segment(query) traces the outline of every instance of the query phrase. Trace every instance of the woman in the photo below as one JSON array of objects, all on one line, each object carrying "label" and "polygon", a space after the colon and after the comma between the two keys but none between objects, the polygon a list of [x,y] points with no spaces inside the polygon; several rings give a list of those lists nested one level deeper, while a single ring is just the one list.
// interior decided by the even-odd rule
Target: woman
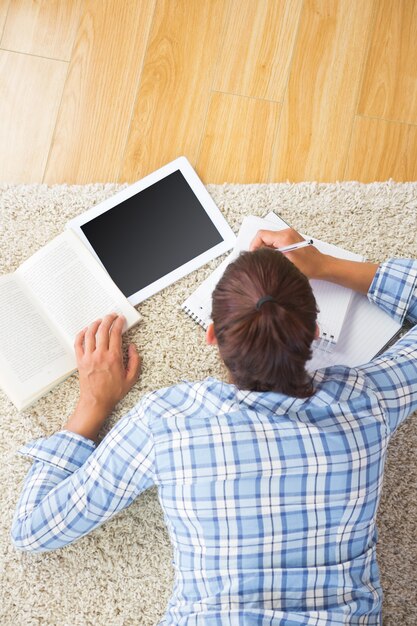
[{"label": "woman", "polygon": [[21,452],[34,459],[18,503],[11,538],[18,549],[33,551],[53,550],[78,539],[130,504],[145,489],[156,483],[174,550],[175,586],[162,625],[292,625],[381,624],[382,595],[375,553],[377,535],[375,518],[380,495],[387,444],[398,425],[417,407],[417,327],[374,361],[354,369],[336,365],[309,375],[305,368],[316,332],[316,305],[307,277],[326,279],[359,291],[398,320],[417,320],[416,261],[395,259],[380,265],[334,259],[309,246],[284,255],[272,249],[302,240],[293,229],[280,232],[260,231],[252,243],[252,251],[241,255],[226,271],[213,294],[212,323],[207,330],[207,342],[217,346],[231,376],[228,383],[211,378],[195,383],[183,383],[148,394],[117,423],[96,449],[94,442],[106,417],[137,380],[141,360],[131,345],[125,370],[121,347],[122,319],[110,315],[81,332],[75,342],[80,381],[80,400],[62,431],[24,446]]}]

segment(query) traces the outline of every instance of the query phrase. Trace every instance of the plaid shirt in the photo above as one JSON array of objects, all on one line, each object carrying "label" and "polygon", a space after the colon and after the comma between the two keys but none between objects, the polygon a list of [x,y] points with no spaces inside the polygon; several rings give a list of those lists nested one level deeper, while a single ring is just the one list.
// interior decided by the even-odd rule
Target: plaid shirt
[{"label": "plaid shirt", "polygon": [[[59,548],[85,535],[127,506],[144,490],[156,484],[174,551],[175,585],[162,625],[271,626],[358,624],[380,624],[382,595],[375,552],[377,537],[375,518],[380,497],[387,446],[393,431],[417,406],[417,325],[383,355],[361,367],[334,366],[315,372],[315,394],[309,399],[297,399],[277,393],[239,391],[232,385],[211,378],[195,383],[186,382],[148,394],[118,422],[96,449],[93,442],[66,430],[28,444],[19,452],[35,459],[27,476],[13,521],[12,540],[17,548],[37,552]],[[367,296],[397,320],[417,319],[417,261],[393,260],[380,265]]]}]

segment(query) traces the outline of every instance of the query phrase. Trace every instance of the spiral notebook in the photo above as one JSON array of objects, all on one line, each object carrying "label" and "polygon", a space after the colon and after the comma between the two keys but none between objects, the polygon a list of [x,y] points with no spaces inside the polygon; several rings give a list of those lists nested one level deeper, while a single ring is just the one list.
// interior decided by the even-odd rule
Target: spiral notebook
[{"label": "spiral notebook", "polygon": [[[248,250],[251,242],[257,231],[261,229],[279,230],[288,228],[288,224],[274,213],[270,213],[264,218],[249,216],[243,219],[234,250],[218,267],[189,297],[182,306],[186,313],[199,324],[206,329],[210,322],[212,293],[228,264],[236,258],[242,250]],[[332,351],[339,338],[345,317],[353,295],[353,291],[344,287],[320,280],[310,280],[319,309],[318,320],[320,335],[314,346],[319,350]],[[314,244],[321,252],[346,259],[360,261],[365,260],[362,256],[303,234],[304,238],[313,239]]]},{"label": "spiral notebook", "polygon": [[407,329],[407,325],[403,326],[392,318],[376,305],[368,300],[366,295],[354,292],[338,341],[332,351],[326,351],[313,349],[313,356],[306,366],[307,370],[312,372],[318,369],[333,365],[344,365],[352,367],[367,363],[384,351],[400,337]]},{"label": "spiral notebook", "polygon": [[[368,362],[383,351],[404,332],[404,328],[374,304],[369,301],[367,296],[324,281],[311,281],[320,310],[321,338],[313,344],[313,357],[307,364],[307,370],[311,372],[332,365],[340,364],[352,367]],[[281,230],[289,225],[272,212],[264,219],[249,217],[244,219],[234,250],[216,269],[190,296],[183,304],[183,309],[198,323],[206,329],[210,321],[212,292],[228,264],[236,258],[241,250],[248,249],[251,241],[257,230],[262,228]],[[340,248],[313,238],[315,244],[321,251],[343,258],[360,261],[365,258]]]}]

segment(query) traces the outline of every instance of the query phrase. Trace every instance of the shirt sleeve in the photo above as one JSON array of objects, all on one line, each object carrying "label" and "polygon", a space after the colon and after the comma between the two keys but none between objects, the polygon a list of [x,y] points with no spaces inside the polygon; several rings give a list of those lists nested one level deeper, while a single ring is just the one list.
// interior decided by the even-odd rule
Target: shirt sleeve
[{"label": "shirt sleeve", "polygon": [[145,403],[143,399],[114,426],[97,448],[92,441],[66,429],[49,437],[29,443],[18,452],[35,460],[25,480],[15,513],[11,531],[12,542],[18,549],[35,552],[50,551],[64,546],[87,534],[118,512],[130,505],[140,493],[154,484],[154,451],[153,438],[146,420]]},{"label": "shirt sleeve", "polygon": [[410,259],[391,259],[380,265],[369,288],[368,295],[368,299],[376,304],[389,315],[396,320],[401,323],[406,319],[415,324],[417,321],[417,296],[416,292],[417,274],[417,261]]},{"label": "shirt sleeve", "polygon": [[[367,384],[375,391],[387,418],[387,425],[390,431],[394,432],[404,419],[417,409],[417,326],[415,326],[384,353],[369,363],[357,368],[365,377]],[[417,261],[406,259],[394,259],[388,261],[380,266],[369,289],[368,298],[375,303],[392,317],[401,323],[406,319],[413,323],[417,322]]]}]

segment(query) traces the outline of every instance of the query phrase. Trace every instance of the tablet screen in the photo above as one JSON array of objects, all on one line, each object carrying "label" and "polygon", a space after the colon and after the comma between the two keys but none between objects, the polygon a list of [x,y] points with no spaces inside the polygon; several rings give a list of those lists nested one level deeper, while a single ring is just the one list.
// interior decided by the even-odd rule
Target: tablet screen
[{"label": "tablet screen", "polygon": [[81,226],[82,231],[109,274],[124,295],[128,297],[157,280],[223,241],[222,237],[181,172],[177,170]]}]

